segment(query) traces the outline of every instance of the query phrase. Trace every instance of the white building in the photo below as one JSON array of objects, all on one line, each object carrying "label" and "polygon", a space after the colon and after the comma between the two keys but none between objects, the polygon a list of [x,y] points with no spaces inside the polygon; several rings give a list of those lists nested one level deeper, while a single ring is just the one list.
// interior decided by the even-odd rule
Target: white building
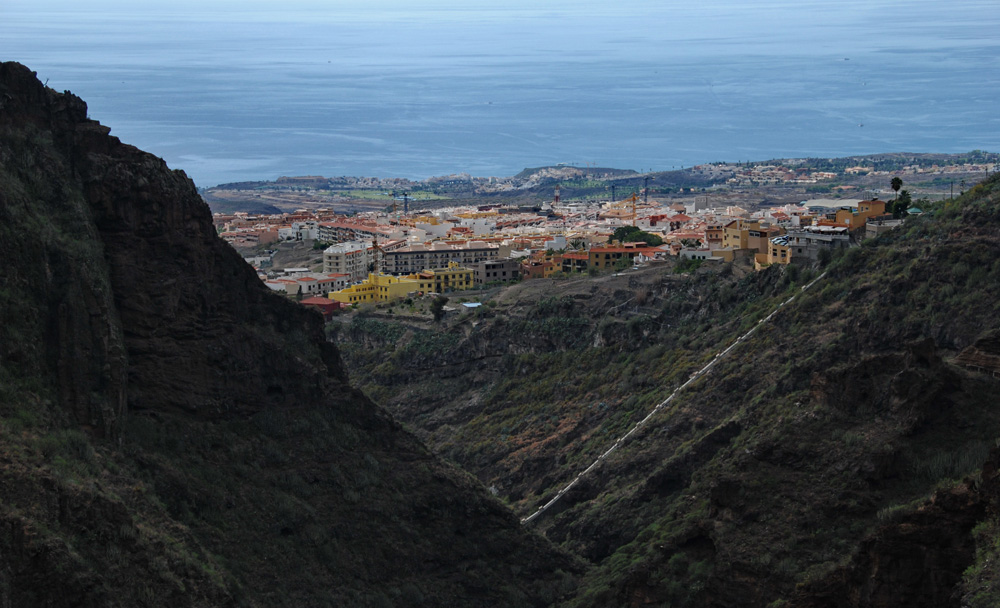
[{"label": "white building", "polygon": [[427,237],[442,238],[446,238],[451,227],[451,224],[445,223],[434,224],[426,223],[416,223],[415,227],[420,230],[422,230]]},{"label": "white building", "polygon": [[566,249],[567,245],[566,236],[558,235],[553,237],[545,243],[545,249],[555,251],[562,249]]},{"label": "white building", "polygon": [[279,239],[285,241],[292,241],[313,240],[319,238],[319,227],[318,222],[310,220],[309,221],[295,222],[289,227],[278,228],[278,233]]},{"label": "white building", "polygon": [[360,282],[367,277],[374,262],[374,251],[370,244],[358,240],[329,246],[323,253],[323,274],[346,274],[350,283]]},{"label": "white building", "polygon": [[337,291],[347,287],[347,275],[337,274],[300,273],[296,275],[265,281],[266,285],[273,290],[282,291],[291,296],[311,297],[316,296],[324,297],[332,291]]},{"label": "white building", "polygon": [[496,229],[496,220],[494,219],[481,218],[467,219],[464,218],[459,220],[458,225],[464,227],[470,228],[475,236],[490,236]]}]

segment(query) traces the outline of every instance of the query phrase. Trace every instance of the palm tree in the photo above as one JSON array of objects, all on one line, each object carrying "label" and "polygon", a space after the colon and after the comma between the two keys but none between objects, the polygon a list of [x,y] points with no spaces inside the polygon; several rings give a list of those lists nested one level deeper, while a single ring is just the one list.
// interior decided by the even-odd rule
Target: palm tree
[{"label": "palm tree", "polygon": [[894,192],[894,201],[898,196],[898,192],[902,186],[903,182],[901,178],[897,176],[892,178],[891,183],[891,187]]}]

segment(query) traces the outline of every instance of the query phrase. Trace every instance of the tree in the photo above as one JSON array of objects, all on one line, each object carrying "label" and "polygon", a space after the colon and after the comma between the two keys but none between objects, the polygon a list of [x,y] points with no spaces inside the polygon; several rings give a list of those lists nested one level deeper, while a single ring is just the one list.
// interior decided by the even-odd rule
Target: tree
[{"label": "tree", "polygon": [[898,193],[903,184],[903,180],[897,176],[892,178],[891,183],[891,187],[894,192],[894,201],[898,197]]},{"label": "tree", "polygon": [[907,190],[902,190],[892,207],[893,217],[898,219],[907,215],[907,210],[910,206],[912,201],[911,196]]},{"label": "tree", "polygon": [[642,237],[643,236],[642,240],[648,245],[653,247],[662,246],[664,242],[661,236],[654,234],[646,232],[641,232]]},{"label": "tree", "polygon": [[616,228],[614,232],[609,236],[608,243],[616,241],[623,242],[632,242],[630,237],[637,233],[641,232],[641,229],[635,226],[623,226]]},{"label": "tree", "polygon": [[817,260],[821,268],[826,266],[832,259],[832,253],[831,249],[824,247],[819,250],[817,256]]},{"label": "tree", "polygon": [[644,242],[650,246],[658,246],[663,244],[663,240],[659,235],[653,234],[643,231],[635,226],[621,226],[615,230],[613,234],[609,237],[608,242],[618,241],[623,243],[636,242]]},{"label": "tree", "polygon": [[450,298],[438,295],[432,302],[430,308],[435,322],[439,322],[444,316],[444,308]]}]

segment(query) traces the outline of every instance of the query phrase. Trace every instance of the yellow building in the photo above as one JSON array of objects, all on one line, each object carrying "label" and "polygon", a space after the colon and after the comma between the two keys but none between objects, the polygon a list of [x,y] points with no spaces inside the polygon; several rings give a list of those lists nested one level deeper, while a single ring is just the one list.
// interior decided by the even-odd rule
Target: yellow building
[{"label": "yellow building", "polygon": [[724,226],[722,237],[722,248],[748,249],[749,230],[759,230],[761,225],[756,221],[750,221],[742,219],[735,219]]},{"label": "yellow building", "polygon": [[737,219],[726,224],[722,231],[722,248],[736,250],[746,249],[761,253],[767,252],[770,240],[784,233],[784,229],[776,226],[761,225],[757,220],[752,221]]},{"label": "yellow building", "polygon": [[863,201],[859,202],[856,209],[847,208],[843,208],[837,211],[835,221],[839,224],[847,225],[852,230],[863,227],[869,218],[885,214],[886,202],[877,200]]},{"label": "yellow building", "polygon": [[473,287],[473,272],[470,268],[461,267],[452,261],[447,268],[428,270],[414,274],[407,277],[428,285],[427,290],[439,293],[456,290],[466,290]]},{"label": "yellow building", "polygon": [[628,243],[618,246],[592,247],[588,253],[588,268],[613,268],[618,261],[627,258],[629,265],[633,264],[636,257],[641,254],[645,254],[649,257],[653,257],[652,248],[642,241],[635,243]]},{"label": "yellow building", "polygon": [[379,275],[369,274],[368,279],[358,284],[353,285],[341,290],[328,293],[329,299],[348,304],[354,304],[378,300],[379,286],[380,279],[385,279],[392,278],[385,275]]},{"label": "yellow building", "polygon": [[495,211],[487,211],[485,212],[474,212],[460,213],[455,215],[455,217],[466,219],[475,219],[494,218],[499,216],[499,213]]},{"label": "yellow building", "polygon": [[713,257],[721,258],[725,262],[733,262],[735,258],[735,252],[740,250],[729,248],[719,249],[711,250]]},{"label": "yellow building", "polygon": [[764,251],[759,252],[755,256],[755,268],[759,270],[764,267],[773,264],[789,264],[791,260],[791,249],[788,236],[784,235],[770,238]]},{"label": "yellow building", "polygon": [[526,259],[521,262],[519,270],[522,279],[526,280],[542,278],[549,278],[557,270],[559,270],[553,260],[549,260]]},{"label": "yellow building", "polygon": [[876,199],[874,200],[858,202],[858,213],[866,216],[867,217],[885,214],[886,202]]},{"label": "yellow building", "polygon": [[772,226],[769,227],[759,226],[755,228],[748,229],[747,244],[748,249],[758,252],[763,252],[767,251],[771,241],[776,237],[783,235],[785,231],[783,228]]},{"label": "yellow building", "polygon": [[440,223],[439,219],[434,216],[423,215],[419,216],[415,216],[410,219],[415,223],[423,223],[433,225],[439,225]]},{"label": "yellow building", "polygon": [[370,273],[367,280],[339,291],[329,292],[329,298],[336,301],[351,304],[378,301],[386,301],[398,298],[403,298],[415,292],[433,292],[442,293],[450,291],[470,289],[473,285],[473,270],[450,263],[448,268],[428,270],[402,277]]}]

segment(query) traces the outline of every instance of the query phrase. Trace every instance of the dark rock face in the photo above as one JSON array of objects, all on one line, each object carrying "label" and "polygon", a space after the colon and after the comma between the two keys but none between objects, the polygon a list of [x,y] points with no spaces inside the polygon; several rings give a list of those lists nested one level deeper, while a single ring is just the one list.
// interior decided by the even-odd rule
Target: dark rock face
[{"label": "dark rock face", "polygon": [[[106,135],[107,129],[86,118],[86,106],[76,97],[38,90],[32,95],[34,112],[26,108],[22,119],[63,134],[63,152],[72,165],[108,265],[111,290],[129,352],[130,407],[146,409],[176,408],[208,417],[233,410],[252,411],[266,405],[286,403],[293,394],[298,399],[316,400],[322,393],[322,380],[328,377],[342,382],[344,377],[334,348],[325,346],[320,327],[311,314],[286,301],[271,298],[252,271],[230,247],[216,237],[209,211],[183,172],[169,171],[164,162]],[[293,328],[318,348],[321,359],[306,365],[294,358],[258,356],[280,348],[281,332]],[[44,105],[54,106],[54,124],[45,125]],[[48,93],[49,104],[39,102]],[[107,316],[106,311],[95,311],[97,316]]]},{"label": "dark rock face", "polygon": [[907,345],[901,351],[869,356],[856,363],[852,363],[812,376],[811,389],[813,399],[849,416],[890,416],[898,420],[912,434],[934,421],[943,419],[954,413],[956,400],[961,400],[964,391],[960,377],[953,369],[946,365],[937,351],[933,340],[924,340]]},{"label": "dark rock face", "polygon": [[970,531],[984,516],[986,506],[983,496],[968,484],[945,491],[938,491],[930,501],[915,512],[883,526],[875,535],[865,540],[849,566],[839,570],[823,581],[803,589],[793,603],[798,606],[820,608],[842,608],[896,606],[924,606],[928,607],[959,606],[961,574],[973,559],[976,548]]},{"label": "dark rock face", "polygon": [[[155,410],[176,409],[210,417],[237,410],[244,412],[301,399],[316,400],[322,395],[327,377],[344,384],[344,376],[335,349],[324,341],[321,326],[311,314],[289,302],[271,297],[234,250],[216,237],[209,210],[183,172],[170,171],[162,161],[108,136],[108,129],[86,118],[86,106],[78,97],[48,91],[22,66],[3,64],[4,126],[51,137],[54,153],[40,162],[42,175],[23,175],[56,190],[45,204],[60,204],[56,197],[73,197],[66,221],[86,229],[82,237],[95,237],[107,267],[98,267],[97,260],[64,259],[40,260],[29,276],[43,274],[38,266],[52,269],[51,286],[75,281],[80,291],[64,301],[49,303],[50,335],[62,347],[55,360],[67,408],[75,412],[78,421],[104,421],[100,428],[111,431],[123,411],[125,355],[127,349],[130,408]],[[293,329],[319,356],[308,363],[294,357],[260,356],[286,347],[282,333]],[[110,410],[88,411],[80,396],[106,385],[120,388]],[[108,283],[95,290],[94,272]],[[45,252],[51,256],[66,255],[57,250]],[[80,362],[92,362],[91,370]]]},{"label": "dark rock face", "polygon": [[[823,579],[799,589],[793,605],[812,608],[843,608],[897,606],[970,606],[970,599],[963,585],[962,574],[973,562],[977,552],[975,527],[983,522],[996,521],[1000,508],[1000,449],[993,448],[982,468],[981,478],[978,482],[968,479],[953,488],[939,490],[924,504],[912,512],[893,517],[862,543],[850,563]],[[994,605],[996,599],[988,597],[973,599],[972,605]],[[989,573],[994,569],[988,558],[982,566]]]},{"label": "dark rock face", "polygon": [[41,86],[30,71],[16,64],[0,64],[0,127],[4,144],[0,150],[4,179],[0,194],[0,220],[5,263],[0,272],[4,293],[5,315],[27,325],[25,333],[15,332],[10,322],[0,349],[0,358],[14,375],[25,376],[44,371],[55,379],[63,416],[100,436],[113,436],[119,429],[124,411],[127,361],[123,337],[90,209],[79,193],[78,160],[67,154],[75,142],[104,137],[108,130],[86,119],[86,105],[73,95],[57,95]]},{"label": "dark rock face", "polygon": [[[0,251],[9,263],[0,269],[0,302],[5,318],[18,319],[1,329],[0,377],[13,383],[0,397],[0,416],[18,410],[33,420],[25,453],[5,453],[0,482],[9,510],[0,510],[0,606],[225,605],[540,605],[550,602],[555,589],[578,567],[539,538],[521,530],[515,517],[466,476],[435,459],[412,436],[347,383],[337,349],[325,339],[320,316],[268,292],[236,252],[215,235],[208,209],[185,174],[109,135],[109,129],[89,119],[81,99],[47,89],[24,66],[5,62],[0,70]],[[38,446],[35,461],[20,462]],[[52,462],[74,474],[57,473]]]}]

